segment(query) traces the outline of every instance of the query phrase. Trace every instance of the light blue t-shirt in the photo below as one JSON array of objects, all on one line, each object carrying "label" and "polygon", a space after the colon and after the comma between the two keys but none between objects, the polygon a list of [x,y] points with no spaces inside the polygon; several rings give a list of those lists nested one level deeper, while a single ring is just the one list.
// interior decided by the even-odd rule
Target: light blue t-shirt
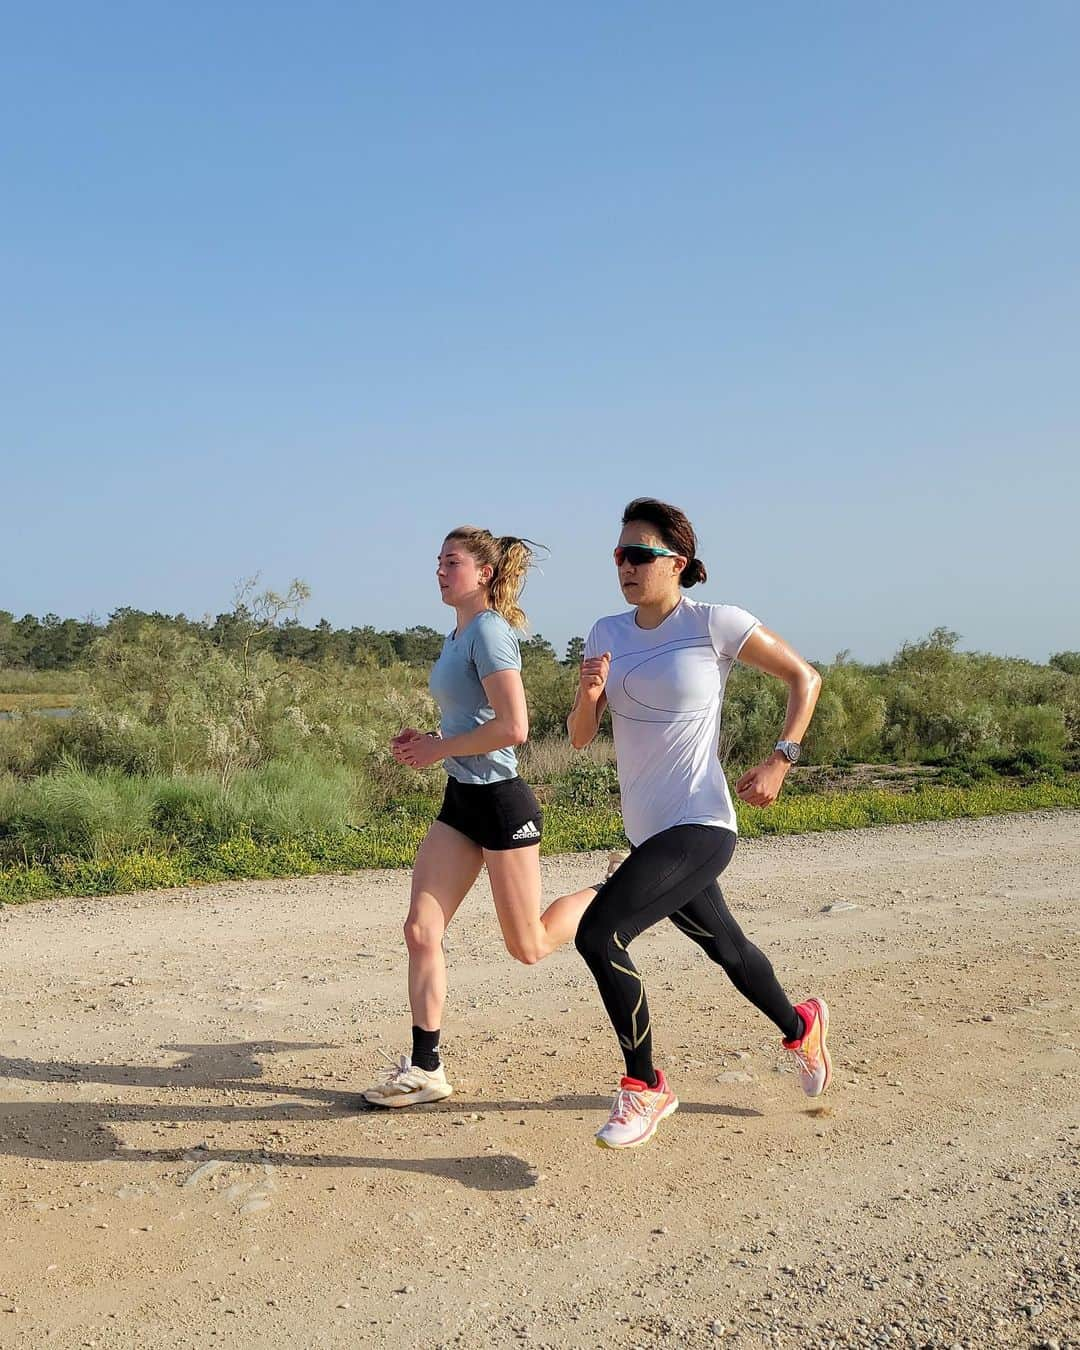
[{"label": "light blue t-shirt", "polygon": [[[493,610],[485,610],[474,617],[456,638],[452,632],[445,638],[442,651],[430,674],[429,688],[439,706],[441,715],[440,731],[444,738],[471,732],[496,716],[481,681],[497,671],[521,669],[520,649],[514,631],[503,617]],[[514,747],[505,747],[482,755],[449,757],[443,761],[447,774],[465,784],[486,784],[513,778],[518,771]]]}]

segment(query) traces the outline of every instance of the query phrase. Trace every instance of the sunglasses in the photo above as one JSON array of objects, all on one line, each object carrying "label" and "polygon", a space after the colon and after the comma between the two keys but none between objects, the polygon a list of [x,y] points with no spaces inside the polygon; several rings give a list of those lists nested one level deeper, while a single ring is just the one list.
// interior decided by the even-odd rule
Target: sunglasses
[{"label": "sunglasses", "polygon": [[617,566],[621,566],[625,560],[634,566],[650,564],[660,557],[675,557],[680,555],[669,549],[650,546],[634,545],[618,546],[614,549],[614,558]]}]

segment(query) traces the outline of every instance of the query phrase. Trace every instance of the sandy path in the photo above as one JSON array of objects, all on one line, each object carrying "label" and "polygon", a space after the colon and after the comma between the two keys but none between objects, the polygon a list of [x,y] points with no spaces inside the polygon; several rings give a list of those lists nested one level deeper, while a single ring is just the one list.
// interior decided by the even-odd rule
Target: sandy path
[{"label": "sandy path", "polygon": [[[504,957],[483,885],[459,917],[451,942],[453,1007],[445,1044],[458,1094],[446,1104],[405,1113],[357,1112],[355,1095],[379,1066],[377,1046],[402,1047],[402,873],[225,886],[106,900],[48,902],[0,914],[0,1346],[663,1346],[1080,1346],[1077,979],[1080,819],[1065,813],[743,843],[728,875],[727,896],[792,993],[824,992],[833,1011],[836,1083],[817,1107],[803,1099],[769,1028],[691,944],[666,925],[634,948],[649,984],[659,1055],[684,1104],[646,1150],[618,1155],[592,1147],[619,1065],[593,986],[572,949],[531,970]],[[546,861],[546,893],[574,887],[598,873],[596,855]]]}]

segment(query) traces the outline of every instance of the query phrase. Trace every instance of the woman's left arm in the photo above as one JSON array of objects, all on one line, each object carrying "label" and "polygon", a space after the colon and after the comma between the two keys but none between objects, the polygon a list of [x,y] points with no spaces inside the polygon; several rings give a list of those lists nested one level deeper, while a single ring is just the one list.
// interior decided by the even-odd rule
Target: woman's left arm
[{"label": "woman's left arm", "polygon": [[[737,658],[740,662],[782,680],[788,687],[787,711],[781,739],[800,743],[810,724],[821,687],[821,678],[817,671],[775,633],[759,625],[745,641]],[[760,807],[768,806],[777,799],[791,765],[782,753],[774,750],[763,762],[747,771],[738,781],[735,788],[737,795],[748,804]]]},{"label": "woman's left arm", "polygon": [[444,739],[434,734],[414,738],[393,748],[394,757],[401,763],[417,768],[428,767],[445,758],[486,754],[498,749],[522,744],[528,739],[529,725],[525,693],[520,670],[506,669],[494,672],[481,681],[495,716],[474,730]]}]

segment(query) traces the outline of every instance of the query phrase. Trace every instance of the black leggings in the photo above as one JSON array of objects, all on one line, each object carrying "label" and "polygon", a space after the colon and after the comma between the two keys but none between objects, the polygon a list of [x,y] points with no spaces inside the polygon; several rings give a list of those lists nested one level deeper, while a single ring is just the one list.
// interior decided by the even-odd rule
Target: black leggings
[{"label": "black leggings", "polygon": [[651,1024],[643,981],[626,951],[633,938],[666,917],[722,967],[736,988],[774,1023],[788,1040],[802,1034],[802,1022],[777,980],[767,957],[746,938],[728,909],[716,880],[733,856],[736,834],[723,827],[689,824],[664,830],[637,847],[600,890],[580,922],[575,946],[590,967],[625,1056],[627,1075],[653,1085]]}]

